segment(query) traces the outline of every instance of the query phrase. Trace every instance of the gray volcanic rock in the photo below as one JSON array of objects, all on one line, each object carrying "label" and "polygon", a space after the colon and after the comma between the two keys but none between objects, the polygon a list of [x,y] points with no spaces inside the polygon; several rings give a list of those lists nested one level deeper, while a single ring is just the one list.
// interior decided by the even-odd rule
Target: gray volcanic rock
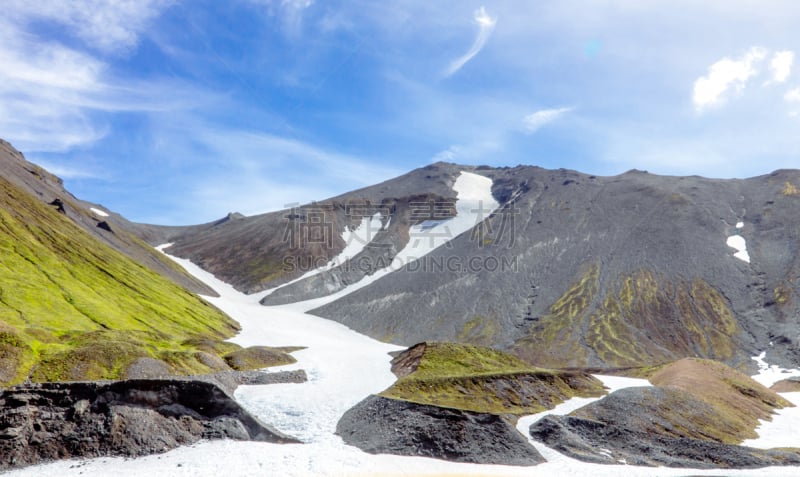
[{"label": "gray volcanic rock", "polygon": [[[353,293],[314,310],[314,314],[337,321],[376,338],[407,345],[426,340],[450,340],[493,346],[511,351],[536,365],[548,367],[620,367],[664,363],[689,356],[699,356],[755,368],[750,357],[767,348],[767,361],[793,367],[800,365],[800,290],[796,278],[800,272],[800,253],[792,244],[800,243],[800,198],[790,186],[800,184],[800,171],[785,170],[747,180],[718,180],[695,177],[665,177],[634,171],[613,177],[596,177],[572,171],[522,167],[510,169],[473,169],[494,179],[493,193],[504,207],[483,224],[484,236],[465,233],[428,255],[424,262],[411,264]],[[726,244],[727,237],[739,234],[746,239],[751,263],[733,257],[734,250]]]},{"label": "gray volcanic rock", "polygon": [[544,462],[543,458],[512,425],[499,416],[417,404],[373,395],[367,398],[345,413],[337,424],[336,434],[342,437],[345,443],[355,446],[368,453],[432,457],[450,461],[489,464],[529,466]]},{"label": "gray volcanic rock", "polygon": [[612,464],[623,462],[633,465],[703,468],[749,468],[778,465],[800,465],[800,451],[778,450],[763,450],[686,436],[702,434],[702,425],[725,425],[721,422],[703,423],[705,417],[714,415],[709,405],[678,389],[653,387],[621,389],[569,416],[546,416],[530,426],[530,434],[533,438],[566,455],[586,462]]},{"label": "gray volcanic rock", "polygon": [[117,456],[140,456],[162,452],[203,439],[229,439],[289,443],[297,442],[264,424],[244,410],[224,391],[209,382],[184,380],[133,380],[113,382],[50,383],[15,387],[0,393],[0,469],[30,465],[50,460],[78,457]]}]

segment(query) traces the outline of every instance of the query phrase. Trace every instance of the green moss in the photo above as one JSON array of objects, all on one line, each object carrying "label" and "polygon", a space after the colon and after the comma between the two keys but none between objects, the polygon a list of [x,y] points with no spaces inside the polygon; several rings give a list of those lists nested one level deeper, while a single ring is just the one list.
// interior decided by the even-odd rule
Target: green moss
[{"label": "green moss", "polygon": [[35,354],[33,350],[25,340],[22,334],[15,328],[9,325],[0,322],[0,383],[5,382],[17,382],[25,379],[27,375],[26,371],[31,368],[35,360]]},{"label": "green moss", "polygon": [[800,196],[800,189],[799,189],[792,183],[788,181],[786,181],[783,188],[781,192],[783,196]]},{"label": "green moss", "polygon": [[194,353],[197,348],[186,340],[198,339],[220,341],[233,335],[238,328],[237,324],[217,309],[164,278],[96,240],[66,217],[0,177],[0,325],[13,330],[20,341],[3,352],[7,363],[14,359],[17,367],[13,377],[0,377],[0,385],[15,384],[30,376],[38,380],[118,378],[126,363],[137,357],[156,357],[165,350]]},{"label": "green moss", "polygon": [[784,283],[774,288],[773,292],[774,302],[779,306],[783,306],[790,302],[791,296],[791,290]]},{"label": "green moss", "polygon": [[737,348],[736,339],[741,331],[724,297],[706,282],[698,278],[691,281],[670,281],[646,269],[618,277],[604,297],[597,297],[597,272],[593,270],[576,283],[551,307],[550,314],[529,330],[528,334],[515,345],[514,352],[531,362],[552,367],[581,367],[601,365],[617,368],[626,368],[657,365],[687,356],[697,356],[723,360],[731,358]]},{"label": "green moss", "polygon": [[496,321],[482,316],[476,315],[465,324],[457,338],[458,341],[484,345],[492,343],[497,331]]},{"label": "green moss", "polygon": [[551,367],[584,366],[589,358],[586,347],[582,345],[582,323],[586,319],[599,288],[599,272],[600,268],[598,264],[589,264],[584,267],[578,280],[550,307],[548,315],[544,316],[528,331],[527,335],[518,341],[513,348],[514,353],[522,357],[529,362]]},{"label": "green moss", "polygon": [[382,392],[382,396],[419,403],[486,413],[521,415],[539,412],[553,407],[559,403],[574,396],[598,396],[603,394],[603,386],[598,380],[585,374],[559,372],[533,367],[516,357],[494,349],[478,346],[448,343],[425,343],[425,347],[413,372],[399,379],[393,386]]}]

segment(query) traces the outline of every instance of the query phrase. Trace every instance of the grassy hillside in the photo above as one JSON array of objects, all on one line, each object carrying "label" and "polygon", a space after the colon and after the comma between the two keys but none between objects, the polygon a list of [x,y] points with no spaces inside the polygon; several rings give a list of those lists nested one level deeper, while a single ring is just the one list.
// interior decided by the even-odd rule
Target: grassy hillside
[{"label": "grassy hillside", "polygon": [[35,381],[117,378],[138,358],[146,357],[162,360],[176,373],[206,372],[211,370],[208,349],[220,356],[239,348],[229,343],[207,346],[234,335],[238,325],[218,310],[169,281],[96,240],[54,208],[44,204],[0,176],[0,385],[18,383],[29,377]]},{"label": "grassy hillside", "polygon": [[520,415],[536,413],[553,407],[563,401],[575,396],[601,396],[604,392],[603,385],[599,380],[585,373],[561,372],[536,368],[513,356],[491,348],[451,343],[422,343],[411,348],[396,358],[393,369],[400,377],[396,383],[379,395],[412,402],[479,412]]},{"label": "grassy hillside", "polygon": [[[681,437],[689,437],[715,440],[726,443],[737,444],[743,440],[757,437],[755,430],[761,420],[770,420],[774,409],[794,406],[775,392],[758,383],[744,374],[716,361],[687,358],[666,366],[649,378],[654,385],[684,391],[708,405],[705,412],[682,413],[682,417],[692,424],[679,430]],[[665,415],[670,416],[670,409],[664,409]]]}]

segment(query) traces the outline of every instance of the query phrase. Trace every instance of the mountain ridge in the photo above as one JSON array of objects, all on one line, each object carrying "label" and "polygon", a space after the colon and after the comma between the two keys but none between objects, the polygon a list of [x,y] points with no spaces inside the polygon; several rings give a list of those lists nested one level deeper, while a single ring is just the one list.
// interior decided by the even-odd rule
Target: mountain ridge
[{"label": "mountain ridge", "polygon": [[[548,170],[535,166],[499,168],[436,163],[375,186],[300,207],[299,211],[326,206],[333,210],[327,220],[334,239],[333,246],[301,251],[326,263],[345,247],[335,239],[347,228],[367,215],[344,216],[346,205],[404,204],[392,211],[389,228],[381,230],[388,249],[363,251],[367,259],[390,258],[412,243],[407,236],[411,226],[435,219],[432,214],[414,214],[413,202],[453,203],[453,178],[463,170],[492,178],[492,194],[502,207],[467,234],[454,238],[428,255],[429,262],[505,260],[514,270],[412,270],[409,265],[359,290],[312,310],[314,314],[335,320],[378,339],[409,345],[426,340],[449,340],[509,349],[535,364],[550,367],[628,367],[634,365],[654,365],[684,357],[719,358],[735,366],[753,367],[750,357],[766,349],[774,362],[793,366],[800,363],[796,317],[800,310],[797,208],[800,171],[786,169],[747,179],[709,179],[697,176],[661,176],[634,170],[615,176],[597,176],[564,169]],[[223,260],[222,276],[249,293],[279,287],[263,303],[278,304],[318,297],[331,282],[339,289],[375,272],[373,267],[354,275],[340,267],[283,287],[302,273],[282,269],[282,260],[296,251],[279,240],[292,219],[290,210],[223,223],[213,233],[197,232],[178,237],[170,252],[208,266]],[[734,236],[743,236],[752,261],[743,262],[725,241]],[[572,335],[546,331],[559,330],[572,319]],[[556,349],[552,357],[537,353],[535,349]],[[221,258],[214,253],[220,246],[230,251]],[[243,236],[245,252],[234,253]]]}]

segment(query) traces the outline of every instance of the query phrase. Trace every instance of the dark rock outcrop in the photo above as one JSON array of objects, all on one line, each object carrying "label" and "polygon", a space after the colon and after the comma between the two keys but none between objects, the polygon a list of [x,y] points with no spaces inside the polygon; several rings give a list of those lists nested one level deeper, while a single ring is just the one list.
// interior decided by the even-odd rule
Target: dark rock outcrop
[{"label": "dark rock outcrop", "polygon": [[[782,450],[764,450],[745,447],[701,437],[705,426],[725,427],[728,423],[706,402],[695,398],[688,392],[672,387],[645,387],[620,390],[567,416],[547,416],[530,426],[530,434],[533,438],[566,455],[586,462],[612,464],[623,462],[633,465],[705,468],[749,468],[779,465],[800,465],[800,451]],[[707,422],[714,417],[719,422]]]},{"label": "dark rock outcrop", "polygon": [[50,383],[15,387],[0,393],[0,469],[30,465],[50,460],[78,457],[119,456],[135,457],[162,452],[203,439],[220,439],[251,440],[281,443],[299,442],[262,423],[239,406],[228,394],[209,382],[185,380],[132,380],[111,382]]},{"label": "dark rock outcrop", "polygon": [[345,413],[338,423],[336,431],[348,445],[355,446],[368,453],[431,457],[450,461],[487,464],[530,466],[543,462],[543,458],[511,424],[500,416],[417,404],[373,395],[367,398]]}]

